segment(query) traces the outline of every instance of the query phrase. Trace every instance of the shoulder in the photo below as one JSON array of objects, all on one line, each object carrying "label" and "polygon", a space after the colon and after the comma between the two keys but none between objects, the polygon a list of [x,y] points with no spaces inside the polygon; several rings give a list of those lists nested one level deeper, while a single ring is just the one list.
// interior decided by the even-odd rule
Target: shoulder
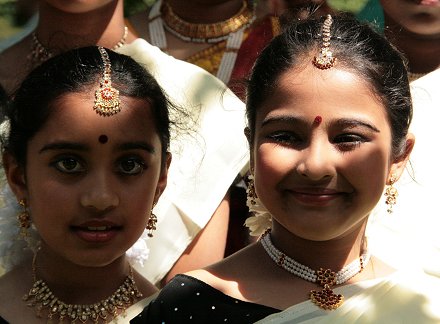
[{"label": "shoulder", "polygon": [[7,319],[19,318],[18,313],[22,319],[23,318],[34,315],[29,310],[31,309],[25,305],[27,304],[22,301],[23,296],[27,293],[32,285],[32,273],[24,267],[18,267],[11,271],[0,277],[0,318]]},{"label": "shoulder", "polygon": [[223,293],[200,279],[186,275],[176,275],[162,290],[156,299],[151,302],[144,310],[132,323],[210,323],[251,323],[277,311],[277,310],[261,305],[247,302],[234,298]]},{"label": "shoulder", "polygon": [[30,46],[28,36],[21,41],[14,45],[6,49],[0,53],[0,83],[8,94],[12,93],[15,87],[17,86],[27,73],[29,69],[27,58],[30,53]]}]

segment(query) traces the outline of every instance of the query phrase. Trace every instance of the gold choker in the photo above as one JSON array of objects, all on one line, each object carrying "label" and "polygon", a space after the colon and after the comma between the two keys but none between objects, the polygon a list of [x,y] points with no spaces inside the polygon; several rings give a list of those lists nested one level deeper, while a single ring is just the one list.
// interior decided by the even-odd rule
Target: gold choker
[{"label": "gold choker", "polygon": [[34,256],[32,267],[34,278],[34,284],[27,294],[22,297],[29,307],[35,307],[37,317],[41,318],[46,307],[48,313],[47,315],[48,323],[57,319],[59,323],[63,323],[65,319],[71,323],[78,321],[85,324],[89,320],[95,323],[108,323],[117,317],[119,313],[124,313],[126,309],[133,305],[138,298],[142,297],[142,294],[137,287],[133,275],[132,267],[129,268],[129,274],[119,288],[109,297],[94,304],[86,305],[67,304],[60,300],[55,296],[47,285],[45,281],[36,279],[35,261],[36,257]]},{"label": "gold choker", "polygon": [[185,21],[176,15],[169,4],[164,1],[161,8],[161,16],[164,22],[165,28],[171,33],[182,40],[190,42],[207,43],[219,42],[228,38],[229,34],[234,32],[245,26],[250,24],[254,18],[253,10],[249,8],[246,0],[244,0],[241,8],[237,14],[227,20],[216,23],[208,24],[204,24],[190,23]]}]

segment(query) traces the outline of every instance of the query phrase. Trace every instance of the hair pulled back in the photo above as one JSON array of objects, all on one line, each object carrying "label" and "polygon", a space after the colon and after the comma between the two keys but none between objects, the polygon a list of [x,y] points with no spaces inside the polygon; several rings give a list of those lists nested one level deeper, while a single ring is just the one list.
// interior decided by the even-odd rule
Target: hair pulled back
[{"label": "hair pulled back", "polygon": [[[59,55],[48,60],[31,72],[17,91],[11,103],[6,109],[5,116],[9,119],[10,125],[9,133],[3,140],[3,148],[12,154],[18,163],[23,166],[26,164],[27,143],[44,125],[52,113],[52,105],[57,98],[67,93],[90,91],[90,87],[98,89],[99,80],[103,73],[103,62],[98,47],[92,46],[72,50]],[[112,85],[119,90],[120,95],[144,100],[150,103],[155,126],[160,138],[162,146],[162,162],[166,163],[164,157],[169,146],[170,136],[170,124],[168,110],[170,104],[167,99],[165,94],[152,75],[130,57],[107,50],[111,63],[111,73]]]},{"label": "hair pulled back", "polygon": [[[372,91],[386,108],[393,139],[392,148],[394,157],[399,156],[404,148],[405,140],[412,117],[412,105],[409,84],[405,62],[402,55],[382,36],[365,23],[360,22],[348,16],[342,15],[332,17],[330,49],[337,60],[335,67],[347,70],[357,75],[371,86]],[[276,87],[279,78],[286,70],[305,64],[312,64],[311,60],[315,54],[318,54],[322,41],[321,30],[325,17],[317,19],[306,19],[287,26],[283,33],[274,38],[262,52],[256,61],[248,84],[246,113],[252,142],[254,137],[256,116],[258,109],[271,94]]]}]

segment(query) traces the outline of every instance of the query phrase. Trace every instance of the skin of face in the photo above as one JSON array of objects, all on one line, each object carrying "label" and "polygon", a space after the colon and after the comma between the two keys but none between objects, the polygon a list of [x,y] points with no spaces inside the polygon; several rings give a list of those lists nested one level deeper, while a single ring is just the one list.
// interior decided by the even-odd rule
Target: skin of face
[{"label": "skin of face", "polygon": [[[431,37],[440,38],[440,1],[435,2],[427,1],[403,0],[381,0],[381,4],[386,15],[398,24],[408,31],[426,37]],[[425,2],[432,3],[431,5],[424,4]]]},{"label": "skin of face", "polygon": [[[296,236],[306,240],[323,241],[341,238],[359,229],[366,220],[370,212],[379,200],[392,172],[398,178],[403,170],[405,162],[393,160],[391,150],[391,132],[385,108],[373,94],[370,87],[354,74],[336,67],[326,70],[319,70],[310,63],[304,67],[287,70],[278,80],[276,88],[258,109],[251,158],[251,165],[254,171],[256,193],[263,203],[273,216],[273,229],[280,225]],[[323,119],[318,126],[314,121],[318,115]]]},{"label": "skin of face", "polygon": [[117,2],[119,0],[45,0],[46,3],[55,8],[61,11],[71,13],[84,13],[99,9],[113,2]]},{"label": "skin of face", "polygon": [[[27,160],[24,177],[20,172],[21,168],[9,168],[9,178],[11,186],[17,197],[26,199],[32,219],[42,239],[44,251],[48,254],[77,265],[92,267],[104,266],[123,256],[126,250],[132,246],[144,230],[153,204],[158,199],[166,184],[170,155],[162,168],[161,143],[155,128],[150,104],[143,100],[126,97],[121,98],[122,111],[113,116],[107,117],[100,116],[93,110],[94,98],[94,91],[77,93],[66,93],[51,104],[52,113],[44,125],[28,143]],[[104,134],[109,140],[104,144],[98,140]],[[103,227],[103,231],[97,230]]]}]

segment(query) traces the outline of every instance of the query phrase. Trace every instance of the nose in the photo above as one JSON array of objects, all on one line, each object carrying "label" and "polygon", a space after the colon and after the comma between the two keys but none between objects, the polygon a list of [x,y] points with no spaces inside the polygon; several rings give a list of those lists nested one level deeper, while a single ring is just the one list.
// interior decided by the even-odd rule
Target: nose
[{"label": "nose", "polygon": [[82,192],[80,201],[82,206],[88,208],[93,209],[97,211],[106,211],[114,208],[119,205],[119,196],[116,191],[115,187],[112,183],[111,175],[107,174],[103,171],[90,174],[88,181],[84,185],[84,191]]},{"label": "nose", "polygon": [[301,176],[313,181],[325,180],[334,176],[335,172],[333,157],[335,153],[334,149],[326,139],[312,139],[309,145],[300,152],[301,156],[297,167],[297,171]]}]

